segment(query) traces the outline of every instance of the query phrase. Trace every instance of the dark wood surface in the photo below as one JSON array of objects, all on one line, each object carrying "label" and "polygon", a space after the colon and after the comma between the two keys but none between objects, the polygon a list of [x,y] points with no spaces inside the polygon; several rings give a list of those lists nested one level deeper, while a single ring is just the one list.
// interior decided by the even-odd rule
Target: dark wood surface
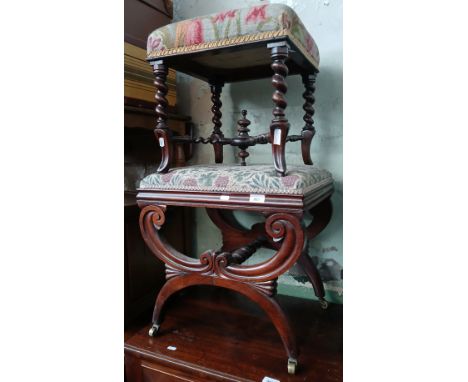
[{"label": "dark wood surface", "polygon": [[215,80],[220,82],[227,83],[271,77],[270,63],[271,64],[270,52],[267,48],[268,43],[287,42],[291,49],[287,65],[288,65],[290,75],[300,74],[317,70],[304,56],[292,41],[286,37],[283,38],[273,38],[269,40],[250,42],[245,42],[241,44],[233,46],[214,48],[203,51],[179,53],[174,55],[168,55],[155,58],[149,61],[156,61],[162,59],[171,68],[200,79],[207,82]]},{"label": "dark wood surface", "polygon": [[[148,336],[148,330],[151,325],[151,312],[147,312],[136,325],[125,332],[125,359],[128,382],[145,381],[260,381],[266,376],[282,381],[317,381],[321,382],[342,381],[342,306],[331,304],[327,310],[321,309],[319,303],[313,301],[278,295],[281,304],[294,323],[300,350],[298,370],[294,376],[287,374],[282,343],[272,324],[259,308],[245,298],[233,292],[217,288],[197,286],[186,290],[175,296],[167,306],[168,314],[158,336],[154,338]],[[168,350],[168,346],[174,346],[177,350]]]},{"label": "dark wood surface", "polygon": [[250,201],[250,194],[246,193],[229,193],[229,200],[221,200],[221,196],[228,194],[224,192],[183,191],[161,190],[139,189],[137,196],[139,206],[142,207],[153,204],[155,201],[160,204],[167,205],[217,208],[252,211],[267,212],[282,212],[301,213],[305,210],[309,210],[324,200],[330,197],[334,189],[333,180],[327,179],[320,188],[305,195],[295,195],[265,194],[265,202],[254,202]]}]

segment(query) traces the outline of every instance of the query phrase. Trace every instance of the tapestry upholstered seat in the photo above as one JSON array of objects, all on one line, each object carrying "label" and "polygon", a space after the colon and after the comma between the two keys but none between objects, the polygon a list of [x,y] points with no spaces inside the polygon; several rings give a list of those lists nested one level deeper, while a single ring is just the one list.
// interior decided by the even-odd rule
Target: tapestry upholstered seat
[{"label": "tapestry upholstered seat", "polygon": [[190,52],[200,51],[214,48],[238,45],[244,43],[266,40],[286,36],[294,42],[308,60],[317,68],[320,60],[317,45],[296,14],[290,7],[280,4],[265,4],[247,8],[235,9],[173,23],[157,29],[150,34],[147,41],[147,58],[152,59],[162,56],[167,56]]},{"label": "tapestry upholstered seat", "polygon": [[328,171],[305,165],[290,165],[287,176],[279,177],[276,173],[274,166],[270,165],[253,165],[245,166],[220,164],[218,165],[201,165],[172,169],[165,173],[155,173],[147,176],[140,182],[140,189],[174,190],[200,191],[232,193],[281,194],[305,194],[317,189],[328,186],[333,182],[332,176]]}]

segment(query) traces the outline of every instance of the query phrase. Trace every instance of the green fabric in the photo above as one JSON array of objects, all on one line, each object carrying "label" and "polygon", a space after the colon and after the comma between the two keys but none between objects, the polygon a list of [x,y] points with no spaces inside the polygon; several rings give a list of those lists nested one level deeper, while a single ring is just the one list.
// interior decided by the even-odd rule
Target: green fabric
[{"label": "green fabric", "polygon": [[153,52],[173,48],[190,46],[230,38],[246,35],[251,35],[269,31],[288,30],[299,42],[302,46],[315,60],[318,65],[320,59],[317,45],[296,14],[290,7],[280,4],[265,4],[247,8],[237,9],[222,12],[173,23],[157,29],[150,34],[147,41],[147,49],[148,57]]},{"label": "green fabric", "polygon": [[312,189],[320,187],[333,181],[330,172],[311,166],[303,165],[289,166],[285,177],[278,176],[273,166],[269,165],[250,165],[245,166],[235,165],[220,165],[201,165],[171,169],[167,174],[154,173],[145,177],[140,184],[140,189],[187,190],[194,190],[218,192],[274,193],[281,194],[302,194]]}]

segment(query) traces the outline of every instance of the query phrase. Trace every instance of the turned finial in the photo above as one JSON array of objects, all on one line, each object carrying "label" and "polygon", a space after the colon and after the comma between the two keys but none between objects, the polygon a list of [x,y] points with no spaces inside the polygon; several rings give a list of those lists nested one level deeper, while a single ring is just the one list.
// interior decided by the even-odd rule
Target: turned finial
[{"label": "turned finial", "polygon": [[[249,133],[250,129],[248,127],[251,123],[251,121],[246,118],[247,113],[246,109],[241,111],[242,117],[238,122],[239,127],[238,128],[238,137],[242,140],[249,141]],[[249,154],[246,149],[248,146],[248,144],[244,145],[245,144],[239,144],[240,151],[239,151],[238,155],[241,160],[241,165],[243,166],[247,165],[245,160],[249,155]]]}]

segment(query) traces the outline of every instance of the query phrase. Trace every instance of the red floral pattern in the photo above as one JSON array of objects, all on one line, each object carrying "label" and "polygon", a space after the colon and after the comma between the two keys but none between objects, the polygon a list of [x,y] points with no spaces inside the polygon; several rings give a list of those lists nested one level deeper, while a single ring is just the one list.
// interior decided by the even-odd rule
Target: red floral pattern
[{"label": "red floral pattern", "polygon": [[164,183],[169,183],[173,176],[173,173],[166,173],[161,176],[161,178]]},{"label": "red floral pattern", "polygon": [[282,183],[284,187],[290,188],[294,186],[296,182],[300,179],[299,176],[295,175],[291,175],[289,176],[285,176],[281,178]]},{"label": "red floral pattern", "polygon": [[189,22],[185,30],[185,41],[184,41],[186,46],[199,44],[203,42],[203,28],[202,23],[200,19],[194,19]]},{"label": "red floral pattern", "polygon": [[150,35],[148,39],[147,46],[148,50],[162,50],[165,48],[161,37],[156,35],[157,36],[154,36]]},{"label": "red floral pattern", "polygon": [[231,19],[229,18],[234,18],[237,12],[237,10],[229,10],[231,11],[222,12],[217,14],[212,18],[213,22],[217,23],[220,22],[224,22],[224,21],[226,18]]},{"label": "red floral pattern", "polygon": [[228,185],[229,181],[229,177],[225,176],[220,176],[215,180],[214,185],[216,187],[226,187]]},{"label": "red floral pattern", "polygon": [[313,64],[317,65],[320,59],[317,46],[293,9],[283,4],[266,4],[247,8],[229,10],[192,19],[169,24],[152,32],[148,38],[148,55],[150,56],[158,51],[167,50],[174,48],[190,46],[247,35],[254,36],[260,33],[281,30],[295,38],[295,42],[312,56],[314,60]]},{"label": "red floral pattern", "polygon": [[198,184],[197,185],[197,180],[194,178],[188,178],[184,180],[183,183],[184,186],[192,187],[196,187]]},{"label": "red floral pattern", "polygon": [[265,5],[252,7],[245,17],[245,22],[246,24],[250,22],[257,23],[258,23],[265,20],[266,18],[266,10],[267,4],[265,4]]}]

